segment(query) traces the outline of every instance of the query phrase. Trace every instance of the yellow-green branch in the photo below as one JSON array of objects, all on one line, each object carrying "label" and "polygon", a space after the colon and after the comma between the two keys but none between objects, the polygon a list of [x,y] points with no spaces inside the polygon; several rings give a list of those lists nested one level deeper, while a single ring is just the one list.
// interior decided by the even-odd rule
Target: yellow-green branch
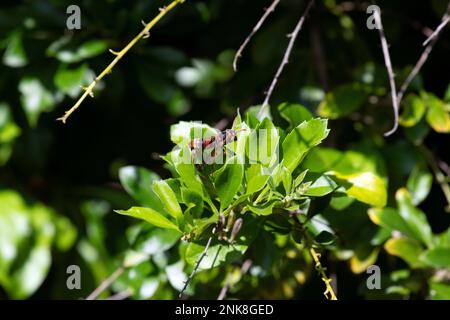
[{"label": "yellow-green branch", "polygon": [[122,58],[137,42],[143,38],[147,38],[150,34],[149,31],[169,12],[173,9],[179,4],[185,2],[185,0],[173,0],[170,4],[162,8],[160,8],[160,12],[153,20],[146,24],[144,22],[144,29],[134,38],[121,50],[117,52],[110,50],[110,52],[116,56],[112,62],[96,77],[88,87],[83,88],[84,92],[83,94],[74,105],[72,108],[65,112],[64,116],[57,119],[65,123],[71,114],[78,109],[81,104],[86,98],[88,95],[93,97],[93,91],[97,83],[102,79],[108,74],[111,73],[113,68]]},{"label": "yellow-green branch", "polygon": [[329,300],[337,300],[336,294],[335,293],[331,285],[331,281],[332,281],[326,274],[326,270],[321,264],[320,259],[320,255],[312,248],[310,248],[310,252],[313,259],[315,263],[315,267],[321,277],[322,281],[324,282],[326,287],[326,291],[324,293],[325,297]]}]

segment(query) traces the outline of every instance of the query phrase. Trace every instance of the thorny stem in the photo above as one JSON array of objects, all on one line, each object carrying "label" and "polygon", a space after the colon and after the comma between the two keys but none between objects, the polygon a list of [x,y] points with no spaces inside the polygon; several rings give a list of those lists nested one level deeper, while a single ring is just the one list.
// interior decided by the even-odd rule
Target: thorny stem
[{"label": "thorny stem", "polygon": [[206,256],[212,241],[214,235],[216,230],[215,226],[212,231],[212,235],[209,238],[206,245],[195,266],[193,270],[186,281],[185,280],[184,285],[182,289],[179,294],[179,298],[181,298],[184,292],[198,270],[202,261]]},{"label": "thorny stem", "polygon": [[333,289],[331,285],[332,280],[326,275],[326,268],[323,267],[320,261],[320,254],[319,254],[312,248],[310,248],[310,252],[313,259],[315,263],[315,267],[321,277],[322,281],[325,283],[326,289],[324,293],[325,297],[329,300],[337,300],[337,298]]},{"label": "thorny stem", "polygon": [[121,50],[117,52],[110,50],[110,52],[116,56],[112,62],[96,77],[88,87],[83,88],[84,92],[82,96],[78,100],[72,108],[65,112],[63,117],[56,119],[65,123],[72,113],[77,110],[83,101],[89,96],[93,97],[93,91],[98,82],[111,72],[113,68],[123,57],[137,42],[143,38],[147,38],[150,34],[149,32],[167,13],[173,9],[178,5],[186,1],[187,0],[173,0],[169,5],[162,8],[160,8],[160,12],[153,20],[146,24],[144,22],[145,28],[134,38]]},{"label": "thorny stem", "polygon": [[286,50],[282,61],[276,73],[268,90],[264,101],[260,110],[258,114],[258,118],[261,118],[264,113],[269,106],[269,101],[280,76],[282,73],[285,67],[289,62],[289,59],[296,40],[306,18],[311,8],[314,3],[314,0],[310,0],[307,6],[303,15],[302,15],[292,33],[288,35],[290,39],[288,46]]},{"label": "thorny stem", "polygon": [[270,14],[274,11],[278,4],[279,4],[280,0],[274,0],[271,5],[267,8],[263,15],[260,19],[242,44],[239,48],[235,55],[234,59],[233,64],[234,71],[237,71],[237,63],[243,52],[255,34],[256,34]]}]

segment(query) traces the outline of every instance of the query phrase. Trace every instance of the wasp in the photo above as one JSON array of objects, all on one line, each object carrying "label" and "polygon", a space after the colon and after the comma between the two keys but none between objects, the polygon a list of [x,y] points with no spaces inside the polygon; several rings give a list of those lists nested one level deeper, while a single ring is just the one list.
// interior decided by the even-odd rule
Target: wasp
[{"label": "wasp", "polygon": [[200,162],[201,163],[211,164],[227,144],[228,144],[236,140],[237,136],[237,133],[247,129],[242,129],[237,131],[229,129],[224,130],[226,131],[220,131],[215,135],[204,139],[198,138],[194,139],[189,142],[189,147],[193,153],[196,160],[203,156]]},{"label": "wasp", "polygon": [[235,140],[237,132],[228,128],[227,130],[223,131],[219,131],[217,135],[209,137],[204,139],[198,138],[194,139],[189,142],[189,146],[191,150],[198,149],[202,148],[203,149],[214,147],[221,148]]}]

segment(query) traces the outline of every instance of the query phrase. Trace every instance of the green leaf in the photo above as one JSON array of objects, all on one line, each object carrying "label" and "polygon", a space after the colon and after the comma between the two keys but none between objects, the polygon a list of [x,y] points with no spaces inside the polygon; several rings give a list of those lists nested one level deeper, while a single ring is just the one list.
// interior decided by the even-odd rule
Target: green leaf
[{"label": "green leaf", "polygon": [[419,256],[422,254],[423,250],[419,243],[417,241],[407,238],[404,237],[400,238],[394,238],[390,239],[385,243],[384,247],[387,252],[392,255],[399,257],[405,261],[413,268],[418,268],[423,267],[423,263],[419,260]]},{"label": "green leaf", "polygon": [[242,182],[244,174],[244,166],[242,162],[238,160],[239,159],[235,156],[229,159],[222,168],[217,171],[214,175],[214,184],[218,194],[220,201],[220,210],[222,211],[231,204],[235,195],[237,195],[238,191],[241,187]]},{"label": "green leaf", "polygon": [[336,240],[337,239],[335,235],[333,233],[323,230],[316,236],[314,240],[319,244],[325,246],[327,246],[333,244]]},{"label": "green leaf", "polygon": [[317,197],[322,197],[334,191],[337,187],[336,182],[328,176],[314,173],[308,173],[305,178],[305,181],[311,182],[311,184],[308,188],[303,194],[308,196]]},{"label": "green leaf", "polygon": [[305,121],[312,120],[313,116],[309,110],[305,107],[299,104],[292,104],[284,103],[280,105],[279,104],[278,109],[281,115],[285,120],[289,122],[290,126],[288,127],[291,129],[296,127]]},{"label": "green leaf", "polygon": [[[202,260],[199,266],[199,270],[207,270],[221,265],[227,261],[231,261],[240,257],[246,251],[247,247],[246,245],[226,245],[216,244],[210,246],[208,250],[207,254]],[[205,246],[200,244],[190,242],[186,250],[185,256],[187,263],[193,266],[196,265],[199,260],[205,249]]]},{"label": "green leaf", "polygon": [[434,130],[439,133],[450,133],[450,116],[448,112],[445,108],[445,106],[443,102],[433,95],[429,94],[426,94],[426,102],[429,108],[426,117],[427,121]]},{"label": "green leaf", "polygon": [[416,166],[411,174],[408,179],[407,184],[408,191],[410,192],[413,204],[417,206],[418,205],[427,198],[428,194],[430,193],[433,181],[433,176],[428,170],[424,169],[419,166]]},{"label": "green leaf", "polygon": [[350,260],[350,268],[353,273],[358,274],[362,273],[367,271],[367,268],[375,263],[378,257],[379,251],[378,247],[374,249],[372,248],[368,248],[365,250],[360,251],[362,252],[355,252],[355,254]]},{"label": "green leaf", "polygon": [[419,97],[413,94],[409,94],[403,101],[403,112],[399,118],[399,122],[402,126],[406,127],[410,127],[414,126],[421,120],[424,115],[426,110],[426,106],[423,100]]},{"label": "green leaf", "polygon": [[204,205],[203,198],[201,195],[194,191],[183,187],[182,189],[181,187],[181,193],[183,201],[186,205],[193,205],[195,206],[191,208],[190,212],[194,218],[199,218],[203,212]]},{"label": "green leaf", "polygon": [[266,167],[271,167],[277,162],[279,154],[278,150],[279,146],[279,139],[280,139],[278,131],[270,119],[264,117],[264,119],[248,136],[248,142],[247,153],[249,160],[251,164],[255,163],[259,163]]},{"label": "green leaf", "polygon": [[173,143],[178,144],[182,142],[188,142],[194,139],[202,139],[213,136],[217,134],[217,130],[205,124],[197,122],[188,122],[182,121],[178,123],[171,126],[170,131],[170,138]]},{"label": "green leaf", "polygon": [[153,181],[152,187],[154,191],[158,196],[162,203],[166,211],[179,222],[179,224],[183,221],[184,217],[182,211],[175,194],[171,188],[165,180],[161,180],[159,181]]},{"label": "green leaf", "polygon": [[397,191],[396,196],[397,203],[399,210],[400,215],[407,224],[409,229],[417,240],[421,241],[429,247],[431,247],[433,242],[433,237],[431,229],[426,217],[424,213],[413,205],[411,197],[409,193],[406,189],[402,188]]},{"label": "green leaf", "polygon": [[319,144],[328,136],[329,131],[327,128],[327,120],[317,118],[302,123],[290,132],[282,143],[283,157],[283,162],[290,172],[293,172],[305,156],[310,149]]},{"label": "green leaf", "polygon": [[449,247],[445,248],[437,247],[439,248],[434,248],[426,251],[422,256],[420,256],[421,261],[422,261],[428,265],[435,268],[450,268],[450,249]]},{"label": "green leaf", "polygon": [[448,284],[436,282],[431,282],[429,283],[430,289],[430,295],[433,300],[450,300],[450,285]]},{"label": "green leaf", "polygon": [[39,79],[35,78],[23,78],[19,84],[19,90],[21,94],[21,103],[26,115],[29,122],[32,127],[36,127],[39,116],[42,112],[50,111],[53,107],[55,103],[54,97],[43,85]]},{"label": "green leaf", "polygon": [[331,92],[327,94],[325,100],[319,105],[318,110],[319,115],[325,118],[333,119],[337,119],[351,114],[362,106],[367,99],[367,95],[365,91],[357,84],[350,84],[348,85],[344,85]]},{"label": "green leaf", "polygon": [[158,212],[150,208],[137,207],[133,207],[128,210],[116,210],[117,213],[128,216],[143,220],[155,226],[162,228],[176,230],[181,232],[178,227],[164,216]]},{"label": "green leaf", "polygon": [[247,184],[246,194],[252,194],[262,189],[266,184],[269,178],[269,175],[265,174],[262,165],[258,164],[252,164],[245,172]]},{"label": "green leaf", "polygon": [[389,230],[390,232],[395,231],[399,231],[404,235],[409,237],[413,239],[415,238],[414,233],[410,229],[407,224],[400,215],[399,211],[395,209],[391,208],[382,208],[384,209],[376,208],[372,208],[368,210],[369,217],[374,224],[381,226]]},{"label": "green leaf", "polygon": [[28,64],[28,59],[23,45],[22,36],[21,32],[12,32],[8,39],[8,43],[7,47],[3,56],[3,64],[10,67],[15,68],[23,67]]},{"label": "green leaf", "polygon": [[263,204],[254,205],[252,204],[248,204],[247,207],[249,210],[257,215],[261,216],[265,216],[270,215],[273,213],[273,209],[275,206],[280,204],[281,202],[277,200],[271,200]]},{"label": "green leaf", "polygon": [[161,202],[159,198],[155,193],[152,188],[153,182],[160,180],[160,177],[155,173],[144,168],[140,167],[131,166],[122,167],[119,171],[119,178],[122,185],[129,194],[141,205],[150,207],[155,210],[161,212],[164,210]]},{"label": "green leaf", "polygon": [[168,250],[174,246],[180,238],[180,233],[176,230],[156,228],[147,224],[144,226],[138,225],[144,230],[139,233],[137,237],[132,244],[134,250],[138,252],[143,253],[147,255],[153,255],[164,252]]},{"label": "green leaf", "polygon": [[200,178],[197,174],[194,164],[192,160],[192,154],[187,145],[188,144],[182,144],[180,149],[173,151],[170,155],[171,158],[176,171],[180,177],[183,184],[188,188],[194,191],[203,196],[203,186]]},{"label": "green leaf", "polygon": [[60,61],[66,63],[77,63],[84,60],[97,56],[102,53],[106,51],[108,47],[108,42],[103,40],[90,40],[83,43],[75,49],[69,49],[66,45],[70,43],[70,37],[62,37],[50,45],[47,50],[47,54],[52,57],[56,57]]},{"label": "green leaf", "polygon": [[82,91],[82,87],[90,82],[94,78],[92,73],[88,68],[87,64],[83,64],[77,68],[71,69],[63,65],[59,68],[54,77],[54,82],[56,86],[59,90],[73,98],[77,97]]},{"label": "green leaf", "polygon": [[347,195],[356,199],[364,203],[377,207],[382,207],[386,206],[387,200],[387,190],[384,181],[378,176],[370,172],[366,172],[348,175],[344,175],[336,172],[329,172],[333,175],[339,179],[344,180],[348,185],[344,186]]}]

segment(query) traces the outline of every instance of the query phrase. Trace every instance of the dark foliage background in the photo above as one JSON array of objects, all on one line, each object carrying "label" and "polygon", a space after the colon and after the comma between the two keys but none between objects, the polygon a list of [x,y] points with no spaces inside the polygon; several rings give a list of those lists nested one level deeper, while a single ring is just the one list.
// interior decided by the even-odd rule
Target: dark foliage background
[{"label": "dark foliage background", "polygon": [[[154,0],[119,1],[77,1],[82,13],[82,29],[74,32],[66,30],[66,8],[75,1],[30,0],[26,1],[2,1],[0,5],[0,46],[3,62],[0,66],[0,103],[8,109],[17,134],[9,140],[0,140],[1,167],[0,172],[0,217],[7,208],[11,192],[22,199],[27,210],[39,203],[52,212],[52,224],[66,216],[71,226],[61,227],[60,235],[74,234],[64,245],[50,245],[51,261],[49,269],[36,267],[30,274],[21,274],[15,284],[6,285],[0,276],[0,298],[60,299],[84,297],[113,271],[122,252],[127,248],[125,229],[134,222],[113,213],[113,209],[129,207],[134,202],[123,190],[118,179],[118,169],[126,165],[144,166],[166,178],[170,175],[156,155],[168,152],[172,147],[169,137],[169,126],[181,120],[199,120],[212,125],[225,120],[230,123],[238,111],[260,104],[286,48],[289,33],[302,13],[306,1],[284,0],[253,40],[240,61],[238,73],[232,72],[231,63],[235,52],[269,3],[265,0],[188,0],[156,26],[150,37],[133,48],[102,83],[94,99],[87,99],[65,126],[56,120],[78,98],[77,88],[82,78],[89,80],[113,59],[107,48],[120,49],[142,28],[140,21],[149,19],[167,2]],[[377,32],[366,29],[367,14],[359,8],[363,1],[317,1],[299,38],[290,61],[272,99],[273,107],[284,101],[302,103],[314,112],[325,92],[362,79],[361,70],[375,68],[372,74],[385,92],[375,107],[368,106],[330,122],[331,134],[323,145],[343,150],[371,141],[385,161],[390,179],[389,205],[395,206],[394,191],[404,185],[411,170],[418,161],[417,152],[409,143],[403,128],[383,142],[382,134],[391,127],[393,119],[383,58]],[[446,1],[399,1],[376,1],[383,10],[383,19],[398,80],[404,79],[407,69],[414,65],[423,49],[424,30],[436,28],[447,5]],[[445,96],[450,80],[450,40],[448,30],[444,31],[419,77],[413,84],[412,91],[420,88],[441,98]],[[347,263],[324,258],[324,263],[338,280],[339,297],[343,299],[368,298],[359,288],[365,281],[367,274],[354,274]],[[434,233],[446,231],[450,224],[450,215],[443,210],[447,203],[437,183],[420,207],[426,213]],[[437,159],[450,163],[448,135],[431,130],[424,142]],[[322,298],[322,284],[316,276],[294,290],[293,298]],[[82,289],[70,291],[66,287],[66,267],[73,264],[80,265],[82,272]],[[409,267],[401,260],[380,253],[377,264],[385,271]],[[73,53],[86,41],[94,42],[86,55],[65,60],[63,49]],[[41,274],[42,284],[28,291],[18,283]],[[49,47],[60,38],[67,38],[65,46],[52,52]],[[35,245],[30,241],[19,248],[25,254]],[[412,298],[426,297],[420,290],[406,296]],[[65,70],[78,70],[69,75],[56,77]],[[270,285],[260,284],[260,290],[271,292]],[[0,220],[3,232],[8,226],[7,220]],[[26,79],[32,79],[31,89],[27,89]],[[15,268],[20,269],[20,262],[15,261]],[[353,223],[350,215],[347,224]]]}]

